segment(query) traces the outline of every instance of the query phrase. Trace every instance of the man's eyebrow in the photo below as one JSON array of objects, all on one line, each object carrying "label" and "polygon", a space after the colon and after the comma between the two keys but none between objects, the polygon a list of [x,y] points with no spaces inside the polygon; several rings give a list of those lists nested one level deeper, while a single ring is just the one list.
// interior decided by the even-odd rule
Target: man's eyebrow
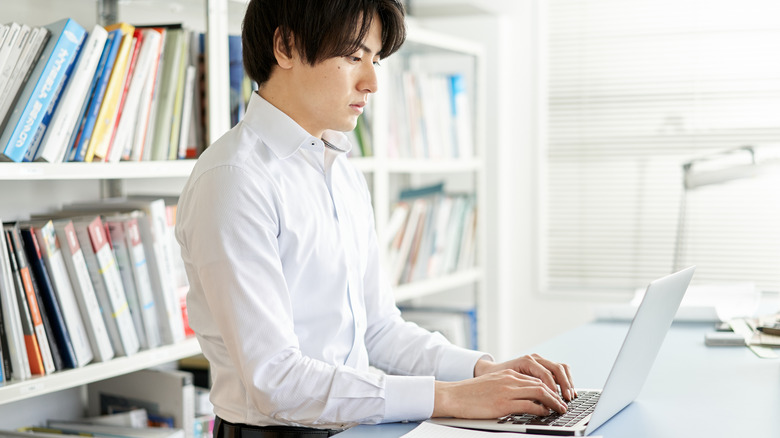
[{"label": "man's eyebrow", "polygon": [[378,52],[375,53],[375,52],[365,45],[366,44],[361,43],[359,46],[359,49],[361,49],[371,55],[378,54]]}]

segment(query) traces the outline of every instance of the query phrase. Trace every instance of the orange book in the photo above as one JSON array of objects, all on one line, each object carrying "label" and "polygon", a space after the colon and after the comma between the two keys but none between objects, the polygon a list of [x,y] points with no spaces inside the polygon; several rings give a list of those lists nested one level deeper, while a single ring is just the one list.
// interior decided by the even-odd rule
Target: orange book
[{"label": "orange book", "polygon": [[[15,287],[17,291],[25,343],[31,374],[36,375],[43,375],[54,371],[54,366],[37,300],[35,295],[29,270],[25,263],[26,258],[20,257],[24,251],[21,246],[21,240],[15,230],[15,226],[6,226],[4,230],[6,237],[10,261],[14,279]],[[48,352],[48,360],[44,363],[45,352]]]}]

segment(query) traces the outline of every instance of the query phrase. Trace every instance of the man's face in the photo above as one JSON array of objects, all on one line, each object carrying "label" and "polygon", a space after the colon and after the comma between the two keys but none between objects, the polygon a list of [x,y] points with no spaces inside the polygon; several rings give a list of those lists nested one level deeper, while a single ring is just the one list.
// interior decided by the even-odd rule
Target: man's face
[{"label": "man's face", "polygon": [[377,79],[375,69],[380,57],[376,54],[381,50],[381,21],[375,17],[367,37],[359,50],[348,56],[330,58],[312,66],[295,57],[294,79],[292,83],[296,90],[289,90],[296,95],[299,106],[292,117],[313,136],[320,138],[324,130],[351,131],[356,125],[358,116],[362,113],[369,94],[377,91]]}]

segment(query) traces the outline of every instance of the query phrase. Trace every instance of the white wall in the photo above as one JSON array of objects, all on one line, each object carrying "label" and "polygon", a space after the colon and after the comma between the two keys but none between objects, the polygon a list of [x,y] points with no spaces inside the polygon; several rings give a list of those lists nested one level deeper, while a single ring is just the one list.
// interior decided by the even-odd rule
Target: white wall
[{"label": "white wall", "polygon": [[589,299],[543,295],[539,291],[538,282],[537,215],[540,191],[538,165],[539,153],[537,100],[541,95],[537,84],[538,42],[536,35],[535,0],[516,2],[510,13],[435,18],[427,17],[421,22],[425,27],[481,42],[486,49],[487,93],[487,147],[486,156],[488,195],[487,203],[488,215],[488,292],[491,303],[488,308],[489,330],[493,339],[485,348],[500,359],[507,359],[521,352],[530,353],[535,345],[591,319]]}]

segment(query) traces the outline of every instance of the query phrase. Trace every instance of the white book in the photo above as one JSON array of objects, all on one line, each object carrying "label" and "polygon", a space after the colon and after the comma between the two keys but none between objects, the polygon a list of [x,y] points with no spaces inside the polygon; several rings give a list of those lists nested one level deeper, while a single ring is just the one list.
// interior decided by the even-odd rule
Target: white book
[{"label": "white book", "polygon": [[165,31],[158,32],[156,29],[143,29],[144,38],[153,38],[150,33],[154,33],[159,36],[152,60],[152,66],[149,70],[142,92],[141,101],[132,148],[130,155],[130,160],[135,161],[148,160],[151,153],[150,143],[153,136],[156,103],[157,85],[161,70],[160,65],[165,37]]},{"label": "white book", "polygon": [[63,257],[82,317],[86,327],[89,340],[94,356],[94,360],[98,362],[104,362],[114,357],[115,353],[111,343],[107,327],[101,313],[101,309],[91,280],[83,253],[77,237],[75,229],[71,219],[53,221],[58,240],[63,244]]},{"label": "white book", "polygon": [[12,276],[8,250],[4,232],[0,232],[0,302],[3,314],[3,323],[5,327],[9,353],[11,360],[11,377],[15,380],[23,380],[31,377],[30,367],[19,310],[19,305]]},{"label": "white book", "polygon": [[116,198],[96,202],[76,203],[63,206],[64,210],[85,212],[126,211],[140,210],[145,214],[137,216],[142,241],[143,241],[154,293],[155,306],[158,310],[158,319],[161,327],[162,343],[167,344],[178,342],[185,338],[182,314],[174,279],[175,266],[171,258],[172,251],[169,247],[171,240],[169,234],[173,232],[168,229],[165,201],[161,199],[138,199]]},{"label": "white book", "polygon": [[104,222],[108,229],[110,243],[119,273],[121,281],[129,307],[140,349],[148,349],[149,347],[141,310],[141,305],[138,298],[138,293],[136,288],[126,241],[124,227],[121,219],[117,217],[111,218],[104,218]]},{"label": "white book", "polygon": [[425,199],[414,199],[412,205],[406,225],[402,241],[398,253],[395,258],[393,268],[391,280],[393,285],[398,285],[402,278],[405,269],[408,263],[411,248],[417,231],[418,223],[425,212],[427,206]]},{"label": "white book", "polygon": [[102,221],[98,215],[73,219],[77,237],[82,248],[87,266],[102,312],[114,349],[118,355],[129,356],[138,351],[140,345],[132,319],[115,258],[109,244]]},{"label": "white book", "polygon": [[184,85],[184,94],[182,106],[181,119],[180,134],[178,138],[178,145],[177,158],[182,159],[186,157],[186,151],[189,143],[190,125],[192,121],[193,102],[195,91],[195,85],[196,67],[190,64],[186,69]]},{"label": "white book", "polygon": [[143,37],[130,83],[123,109],[116,132],[115,143],[112,147],[108,158],[108,162],[116,162],[123,158],[128,159],[132,148],[134,134],[137,123],[142,94],[151,70],[154,66],[153,62],[158,55],[160,34],[154,31],[142,33]]},{"label": "white book", "polygon": [[124,220],[125,235],[136,287],[141,305],[143,319],[147,332],[148,341],[151,347],[155,347],[161,344],[161,336],[157,305],[154,298],[154,294],[143,242],[141,238],[140,230],[137,217],[129,217]]},{"label": "white book", "polygon": [[[2,27],[3,31],[3,37],[0,44],[0,90],[4,85],[10,76],[10,72],[12,71],[18,57],[9,59],[9,58],[14,47],[18,46],[17,42],[21,33],[22,27],[19,23],[12,22]],[[29,33],[29,27],[27,27],[27,32]],[[7,74],[5,73],[7,67]]]},{"label": "white book", "polygon": [[194,438],[195,400],[193,378],[191,373],[177,370],[146,369],[92,383],[87,386],[88,415],[95,416],[107,411],[107,407],[113,404],[120,404],[122,399],[148,403],[158,409],[156,413],[147,406],[147,414],[163,414],[173,416],[174,427],[183,429],[187,438]]},{"label": "white book", "polygon": [[13,30],[9,37],[14,41],[10,48],[0,74],[0,130],[3,126],[3,122],[11,107],[22,82],[24,76],[24,72],[32,68],[30,66],[37,56],[35,56],[38,51],[33,49],[34,43],[40,40],[38,37],[41,32],[40,28],[32,29],[25,25],[18,30],[13,38]]},{"label": "white book", "polygon": [[58,300],[65,324],[68,330],[75,355],[77,367],[81,367],[90,362],[94,357],[87,333],[77,302],[58,239],[52,221],[48,221],[43,225],[34,227],[39,243],[42,247],[43,258],[51,279],[52,285]]},{"label": "white book", "polygon": [[67,147],[78,122],[81,107],[86,99],[107,39],[107,33],[103,27],[96,25],[89,34],[81,49],[80,55],[62,95],[61,100],[42,141],[41,146],[35,156],[35,161],[62,162],[67,151]]}]

